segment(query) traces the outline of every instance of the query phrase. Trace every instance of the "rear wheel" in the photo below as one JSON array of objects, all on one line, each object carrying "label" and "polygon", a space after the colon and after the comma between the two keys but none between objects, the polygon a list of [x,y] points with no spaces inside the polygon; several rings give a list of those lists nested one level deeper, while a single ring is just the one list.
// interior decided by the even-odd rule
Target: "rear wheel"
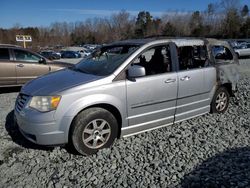
[{"label": "rear wheel", "polygon": [[80,154],[87,155],[94,154],[99,150],[103,148],[111,146],[117,137],[118,132],[118,128],[117,121],[113,114],[106,110],[101,108],[92,108],[85,110],[76,116],[74,120],[72,125],[71,136],[71,141],[74,147]]},{"label": "rear wheel", "polygon": [[218,91],[216,91],[211,104],[211,109],[212,113],[223,113],[227,110],[229,103],[230,96],[228,91],[225,87],[221,87],[216,90]]}]

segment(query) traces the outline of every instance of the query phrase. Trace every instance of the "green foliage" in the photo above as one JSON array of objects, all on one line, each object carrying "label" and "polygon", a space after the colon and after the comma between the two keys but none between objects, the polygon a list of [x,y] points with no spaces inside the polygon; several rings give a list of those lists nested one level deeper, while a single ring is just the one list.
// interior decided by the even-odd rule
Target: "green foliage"
[{"label": "green foliage", "polygon": [[152,26],[153,21],[152,17],[149,12],[145,11],[140,11],[138,15],[136,21],[135,37],[140,38],[145,37],[147,34],[148,29]]},{"label": "green foliage", "polygon": [[239,37],[244,38],[244,37],[249,38],[250,36],[250,17],[248,17],[245,21],[240,29],[241,36]]},{"label": "green foliage", "polygon": [[176,35],[177,33],[177,29],[173,26],[174,25],[169,22],[167,22],[164,26],[162,30],[162,35],[169,36],[173,36],[174,37],[178,35]]},{"label": "green foliage", "polygon": [[143,38],[149,36],[159,35],[160,34],[160,30],[162,22],[161,19],[158,18],[154,19],[153,18],[150,14],[149,12],[145,11],[140,11],[138,15],[136,20],[135,27],[135,32],[134,30],[135,36],[133,37],[138,38]]},{"label": "green foliage", "polygon": [[191,20],[190,18],[190,23],[189,23],[191,31],[191,36],[197,37],[202,36],[203,36],[204,32],[203,19],[199,11],[195,11],[192,15]]},{"label": "green foliage", "polygon": [[226,13],[226,15],[223,24],[224,31],[223,33],[225,38],[238,38],[241,24],[241,18],[239,14],[238,13],[237,9],[229,9]]},{"label": "green foliage", "polygon": [[208,5],[207,11],[208,15],[213,15],[215,12],[215,5],[211,3],[209,4]]},{"label": "green foliage", "polygon": [[249,15],[249,9],[247,5],[244,5],[241,11],[241,16],[244,17]]}]

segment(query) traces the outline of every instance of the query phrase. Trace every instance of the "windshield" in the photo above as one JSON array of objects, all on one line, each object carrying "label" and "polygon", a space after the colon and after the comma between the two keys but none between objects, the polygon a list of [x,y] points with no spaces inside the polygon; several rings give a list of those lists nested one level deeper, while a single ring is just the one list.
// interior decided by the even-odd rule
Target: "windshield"
[{"label": "windshield", "polygon": [[134,45],[112,45],[114,46],[109,46],[103,47],[97,50],[91,54],[88,58],[84,59],[76,65],[74,69],[81,72],[100,76],[105,76],[109,75],[115,71],[137,48],[138,50],[138,46]]}]

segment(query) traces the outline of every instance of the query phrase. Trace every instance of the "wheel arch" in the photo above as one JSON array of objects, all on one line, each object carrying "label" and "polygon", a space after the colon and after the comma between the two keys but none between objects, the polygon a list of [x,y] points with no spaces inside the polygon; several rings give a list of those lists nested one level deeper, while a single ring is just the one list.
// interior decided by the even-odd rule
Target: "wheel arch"
[{"label": "wheel arch", "polygon": [[102,108],[108,111],[114,115],[118,123],[118,133],[117,138],[120,138],[121,134],[122,121],[122,117],[120,111],[114,106],[110,104],[104,103],[99,103],[101,104],[97,104],[91,105],[82,109],[75,115],[70,124],[69,130],[68,133],[68,140],[70,143],[70,137],[72,130],[73,125],[72,127],[72,125],[76,117],[82,112],[87,109],[94,108],[99,107],[97,108]]},{"label": "wheel arch", "polygon": [[230,83],[225,83],[220,86],[221,87],[225,87],[229,93],[231,97],[235,95],[234,94],[232,88],[232,84]]}]

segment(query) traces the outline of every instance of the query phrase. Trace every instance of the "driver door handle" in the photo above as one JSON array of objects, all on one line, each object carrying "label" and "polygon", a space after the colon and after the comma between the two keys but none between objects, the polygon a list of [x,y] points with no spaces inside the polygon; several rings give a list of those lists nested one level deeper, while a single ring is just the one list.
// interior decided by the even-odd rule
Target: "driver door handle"
[{"label": "driver door handle", "polygon": [[167,83],[171,83],[176,81],[176,79],[168,79],[164,82]]}]

